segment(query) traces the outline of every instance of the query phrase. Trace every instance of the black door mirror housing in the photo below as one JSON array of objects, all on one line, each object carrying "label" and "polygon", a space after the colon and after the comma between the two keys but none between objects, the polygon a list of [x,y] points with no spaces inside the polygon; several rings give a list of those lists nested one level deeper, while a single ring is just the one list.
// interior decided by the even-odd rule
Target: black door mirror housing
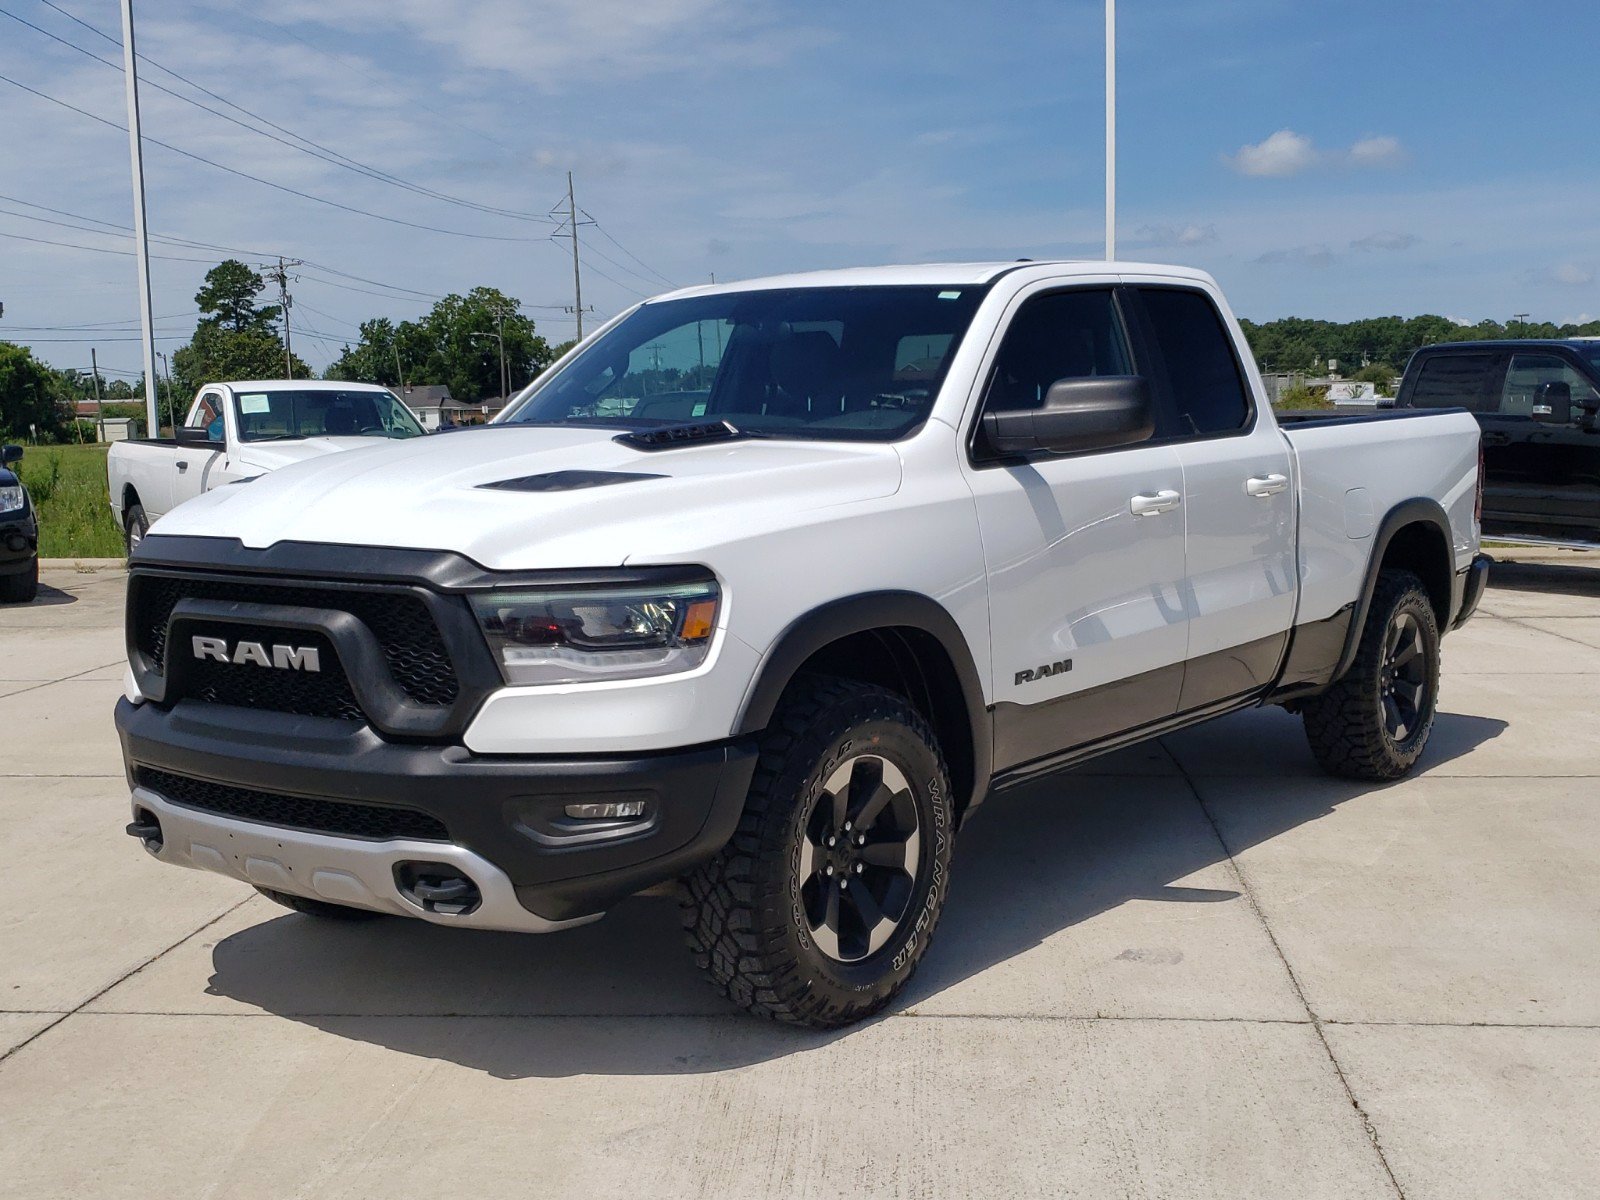
[{"label": "black door mirror housing", "polygon": [[175,429],[175,439],[179,444],[190,445],[203,445],[221,449],[222,443],[211,440],[207,427],[203,427],[180,426]]},{"label": "black door mirror housing", "polygon": [[1539,384],[1536,389],[1531,417],[1536,421],[1553,424],[1570,424],[1572,420],[1572,396],[1570,384],[1564,381],[1552,381]]},{"label": "black door mirror housing", "polygon": [[1003,457],[1042,453],[1060,454],[1130,445],[1150,439],[1155,434],[1148,382],[1142,376],[1093,376],[1058,380],[1050,387],[1041,408],[986,413],[980,424],[988,448]]},{"label": "black door mirror housing", "polygon": [[21,460],[24,455],[24,449],[21,445],[9,444],[0,448],[0,465],[7,465]]}]

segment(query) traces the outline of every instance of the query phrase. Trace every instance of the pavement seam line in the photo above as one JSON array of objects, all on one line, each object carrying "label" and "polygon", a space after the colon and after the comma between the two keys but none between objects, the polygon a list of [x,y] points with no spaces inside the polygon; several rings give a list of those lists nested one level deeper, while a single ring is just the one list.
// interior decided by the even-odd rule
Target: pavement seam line
[{"label": "pavement seam line", "polygon": [[0,1067],[22,1049],[86,1008],[115,988],[211,927],[222,921],[253,898],[247,896],[187,934],[147,958],[85,999],[72,1009],[62,1013],[54,1020],[0,1055]]},{"label": "pavement seam line", "polygon": [[122,665],[125,660],[119,659],[107,664],[98,665],[74,674],[56,679],[35,683],[31,686],[12,692],[6,693],[1,699],[8,699],[63,682],[74,681],[94,672]]},{"label": "pavement seam line", "polygon": [[1360,1103],[1326,1034],[1322,1020],[1311,1006],[1300,981],[1262,910],[1249,880],[1229,846],[1213,813],[1187,770],[1162,737],[1155,741],[1167,755],[1190,791],[1211,829],[1236,879],[1246,902],[1276,954],[1349,1103],[1357,1115],[1378,1160],[1396,1196],[1401,1200],[1406,1200],[1406,1195],[1390,1163],[1373,1120]]},{"label": "pavement seam line", "polygon": [[[1547,635],[1572,644],[1582,646],[1592,651],[1597,648],[1592,644],[1567,635],[1525,623],[1529,620],[1548,619],[1535,617],[1529,618],[1522,618],[1503,616],[1498,619],[1528,631]],[[1557,672],[1563,674],[1569,672]]]}]

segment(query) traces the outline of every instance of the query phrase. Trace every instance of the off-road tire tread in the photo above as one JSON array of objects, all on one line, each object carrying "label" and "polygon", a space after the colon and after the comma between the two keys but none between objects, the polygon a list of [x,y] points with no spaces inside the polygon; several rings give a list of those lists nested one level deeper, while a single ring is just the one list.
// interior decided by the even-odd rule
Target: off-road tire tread
[{"label": "off-road tire tread", "polygon": [[[1333,775],[1358,780],[1382,782],[1402,778],[1413,766],[1417,757],[1397,754],[1382,725],[1381,708],[1373,703],[1374,678],[1381,668],[1384,635],[1396,609],[1408,600],[1436,646],[1440,637],[1431,599],[1419,578],[1408,570],[1388,569],[1380,572],[1354,662],[1348,672],[1324,693],[1304,703],[1301,712],[1309,745],[1320,767]],[[1429,716],[1429,732],[1434,718]]]},{"label": "off-road tire tread", "polygon": [[[879,710],[864,719],[890,719],[903,723],[935,754],[942,779],[949,781],[948,768],[932,728],[904,697],[881,687],[827,676],[808,676],[796,681],[761,739],[756,769],[740,821],[729,842],[716,857],[683,880],[682,916],[688,944],[695,961],[715,989],[734,1004],[755,1015],[814,1028],[838,1028],[866,1018],[890,1003],[906,982],[905,978],[874,996],[869,1003],[840,1008],[811,993],[781,939],[762,936],[762,912],[767,906],[787,904],[781,887],[762,895],[757,863],[767,854],[787,855],[788,797],[772,791],[797,745],[813,737],[828,709],[846,702],[874,699]],[[923,934],[919,959],[933,938],[931,929]]]},{"label": "off-road tire tread", "polygon": [[334,903],[284,892],[256,885],[256,891],[278,904],[304,914],[331,920],[356,922],[376,919],[382,917],[383,913]]},{"label": "off-road tire tread", "polygon": [[36,598],[39,584],[39,564],[35,557],[29,570],[24,572],[0,577],[0,603],[30,603]]}]

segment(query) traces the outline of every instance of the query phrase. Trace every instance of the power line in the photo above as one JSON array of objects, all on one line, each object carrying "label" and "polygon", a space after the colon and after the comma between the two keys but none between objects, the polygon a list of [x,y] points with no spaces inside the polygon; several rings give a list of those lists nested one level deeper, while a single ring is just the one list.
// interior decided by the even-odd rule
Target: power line
[{"label": "power line", "polygon": [[[215,161],[160,140],[146,136],[143,140],[184,157],[279,191],[354,214],[409,228],[477,240],[526,243],[542,239],[473,233],[409,221],[373,212],[290,187]],[[126,127],[8,77],[0,74],[0,81],[113,129],[127,133]]]},{"label": "power line", "polygon": [[[75,243],[46,239],[0,231],[0,237],[53,246],[125,256],[133,256],[135,251],[92,246]],[[167,255],[151,255],[150,257],[167,261],[206,263],[213,262],[208,258],[197,258]]]},{"label": "power line", "polygon": [[585,210],[584,214],[593,223],[596,230],[626,255],[656,278],[673,287],[679,287],[677,283],[642,260],[619,241],[602,225]]},{"label": "power line", "polygon": [[[444,193],[362,162],[276,123],[179,73],[141,53],[137,58],[201,93],[295,140],[290,142],[146,78],[145,84],[172,97],[271,141],[372,179],[437,200],[475,211],[538,223],[548,223],[547,216],[504,209]],[[114,62],[26,20],[1,7],[0,13],[61,44],[120,72],[124,69]],[[119,40],[48,0],[40,0],[47,6],[114,45],[121,46]]]}]

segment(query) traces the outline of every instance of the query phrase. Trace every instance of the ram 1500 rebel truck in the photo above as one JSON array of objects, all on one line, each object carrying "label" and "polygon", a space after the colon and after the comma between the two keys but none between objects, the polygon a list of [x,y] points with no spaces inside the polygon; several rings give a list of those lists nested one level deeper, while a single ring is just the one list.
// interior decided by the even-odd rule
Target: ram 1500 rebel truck
[{"label": "ram 1500 rebel truck", "polygon": [[410,409],[386,388],[369,384],[299,380],[218,382],[201,387],[173,439],[129,440],[112,444],[107,463],[109,497],[113,513],[131,553],[154,522],[179,504],[222,485],[247,480],[289,464],[335,452],[372,446],[375,439],[407,439],[425,432]]},{"label": "ram 1500 rebel truck", "polygon": [[1441,344],[1420,349],[1410,360],[1393,406],[1399,409],[1463,408],[1473,413],[1482,430],[1484,453],[1483,533],[1491,538],[1589,547],[1600,546],[1600,339],[1569,339],[1486,341]]},{"label": "ram 1500 rebel truck", "polygon": [[1210,277],[1184,268],[1104,263],[1018,263],[857,269],[691,289],[635,306],[560,360],[495,425],[308,462],[200,498],[169,516],[132,555],[127,622],[130,669],[116,716],[132,791],[132,833],[159,861],[233,875],[292,908],[332,919],[391,913],[464,929],[547,931],[586,922],[638,891],[679,879],[692,954],[719,989],[752,1012],[824,1028],[851,1023],[888,1004],[925,953],[947,895],[953,838],[987,796],[1106,751],[1245,706],[1280,703],[1301,711],[1313,754],[1334,773],[1391,780],[1415,766],[1435,720],[1441,636],[1471,615],[1486,579],[1477,530],[1478,427],[1466,412],[1323,419],[1279,430],[1238,326]]}]

